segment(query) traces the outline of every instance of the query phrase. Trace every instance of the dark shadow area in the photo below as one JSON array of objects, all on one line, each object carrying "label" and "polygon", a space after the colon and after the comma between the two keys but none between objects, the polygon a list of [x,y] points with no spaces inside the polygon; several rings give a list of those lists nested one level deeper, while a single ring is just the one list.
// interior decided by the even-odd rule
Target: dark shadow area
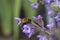
[{"label": "dark shadow area", "polygon": [[[25,16],[24,12],[23,5],[21,5],[20,16],[20,18],[24,18]],[[22,2],[21,1],[21,3],[22,3]]]},{"label": "dark shadow area", "polygon": [[40,15],[39,14],[43,16],[44,25],[45,27],[47,23],[46,16],[46,10],[45,5],[40,4],[40,5],[37,12],[38,14],[36,15]]},{"label": "dark shadow area", "polygon": [[2,24],[1,19],[1,15],[0,17],[0,36],[2,36],[2,32],[1,25]]}]

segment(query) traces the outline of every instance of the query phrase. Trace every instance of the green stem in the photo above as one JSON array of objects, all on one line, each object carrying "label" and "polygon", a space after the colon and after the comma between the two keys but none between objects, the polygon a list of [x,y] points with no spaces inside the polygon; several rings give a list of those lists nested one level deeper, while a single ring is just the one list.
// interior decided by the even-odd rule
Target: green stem
[{"label": "green stem", "polygon": [[0,0],[0,7],[1,15],[2,19],[1,17],[2,21],[2,31],[5,36],[9,36],[11,33],[11,10],[10,5],[5,1],[7,0]]},{"label": "green stem", "polygon": [[18,40],[19,34],[19,28],[17,26],[17,22],[14,18],[17,17],[19,17],[20,13],[21,4],[21,0],[14,0],[13,8],[13,38],[14,40]]}]

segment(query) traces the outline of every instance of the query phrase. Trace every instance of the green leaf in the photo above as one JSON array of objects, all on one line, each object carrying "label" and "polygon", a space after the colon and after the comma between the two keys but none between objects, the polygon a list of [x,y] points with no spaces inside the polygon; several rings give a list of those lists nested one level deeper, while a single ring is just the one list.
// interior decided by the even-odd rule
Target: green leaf
[{"label": "green leaf", "polygon": [[11,33],[11,8],[9,4],[8,5],[7,0],[0,0],[0,10],[2,23],[2,31],[5,36],[9,36]]},{"label": "green leaf", "polygon": [[20,12],[21,4],[21,0],[14,0],[14,3],[12,9],[13,11],[13,30],[14,28],[13,33],[13,38],[14,40],[18,40],[19,36],[19,29],[17,25],[18,22],[14,19],[15,17],[19,17],[20,16]]},{"label": "green leaf", "polygon": [[34,19],[32,17],[36,15],[37,14],[37,10],[33,9],[32,10],[31,4],[30,4],[25,0],[23,0],[23,5],[22,3],[25,14],[25,16],[29,18],[30,19]]},{"label": "green leaf", "polygon": [[37,0],[31,0],[29,1],[36,4],[37,2]]}]

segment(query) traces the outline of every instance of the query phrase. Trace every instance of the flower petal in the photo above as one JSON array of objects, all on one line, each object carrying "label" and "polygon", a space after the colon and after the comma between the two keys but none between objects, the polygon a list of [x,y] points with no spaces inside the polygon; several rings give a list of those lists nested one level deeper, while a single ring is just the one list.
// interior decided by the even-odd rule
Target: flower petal
[{"label": "flower petal", "polygon": [[37,9],[38,8],[38,4],[36,4],[32,3],[31,5],[33,9]]},{"label": "flower petal", "polygon": [[23,33],[25,33],[29,38],[36,33],[35,28],[36,27],[32,24],[27,24],[23,26]]}]

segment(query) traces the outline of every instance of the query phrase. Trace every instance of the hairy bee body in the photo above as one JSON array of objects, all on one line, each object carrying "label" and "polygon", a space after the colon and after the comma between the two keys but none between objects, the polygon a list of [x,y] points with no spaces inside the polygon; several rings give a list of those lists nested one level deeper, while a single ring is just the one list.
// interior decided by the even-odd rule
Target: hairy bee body
[{"label": "hairy bee body", "polygon": [[22,23],[27,23],[29,20],[27,17],[22,19]]}]

